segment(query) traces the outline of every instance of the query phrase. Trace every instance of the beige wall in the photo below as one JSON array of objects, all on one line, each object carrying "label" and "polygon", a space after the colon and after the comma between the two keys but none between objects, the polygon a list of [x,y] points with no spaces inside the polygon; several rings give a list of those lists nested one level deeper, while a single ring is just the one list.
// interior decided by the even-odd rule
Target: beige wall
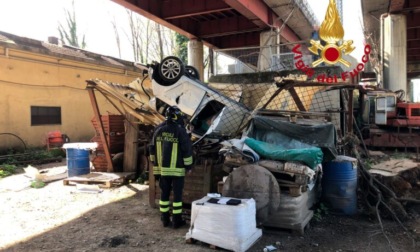
[{"label": "beige wall", "polygon": [[[57,57],[16,49],[0,47],[0,133],[11,133],[21,137],[28,146],[39,146],[43,145],[46,133],[50,131],[59,130],[69,136],[72,142],[88,141],[94,136],[94,130],[91,121],[93,117],[93,112],[88,93],[85,89],[87,80],[96,78],[122,84],[127,84],[141,75],[140,71],[127,71],[122,68],[102,66],[98,64],[77,60],[61,59]],[[62,125],[31,126],[30,106],[61,106]],[[97,93],[98,104],[102,114],[109,112],[118,114],[114,107],[101,95]],[[0,134],[0,149],[21,145],[15,137]]]}]

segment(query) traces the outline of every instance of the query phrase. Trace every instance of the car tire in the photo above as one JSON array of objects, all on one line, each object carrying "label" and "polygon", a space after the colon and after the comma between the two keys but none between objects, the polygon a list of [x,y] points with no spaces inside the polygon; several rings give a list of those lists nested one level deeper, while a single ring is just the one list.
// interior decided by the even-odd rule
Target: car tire
[{"label": "car tire", "polygon": [[160,64],[159,65],[158,69],[158,73],[163,82],[162,85],[168,86],[173,84],[177,82],[185,72],[185,68],[183,62],[177,57],[173,56],[169,56],[165,58],[164,58]]},{"label": "car tire", "polygon": [[196,79],[200,79],[200,76],[198,71],[195,67],[188,65],[186,67],[185,65],[185,70],[187,75],[191,78]]}]

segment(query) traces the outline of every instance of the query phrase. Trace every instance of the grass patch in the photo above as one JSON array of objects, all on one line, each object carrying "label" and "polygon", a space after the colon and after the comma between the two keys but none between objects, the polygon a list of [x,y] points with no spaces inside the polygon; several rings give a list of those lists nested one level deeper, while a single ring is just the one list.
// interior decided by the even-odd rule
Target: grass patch
[{"label": "grass patch", "polygon": [[40,181],[34,181],[31,183],[31,187],[34,188],[38,189],[39,188],[43,188],[46,184],[44,182]]},{"label": "grass patch", "polygon": [[0,178],[3,178],[13,174],[15,171],[17,167],[14,165],[7,164],[3,164],[1,165],[0,166]]},{"label": "grass patch", "polygon": [[55,149],[50,149],[49,151],[45,149],[37,148],[31,148],[33,149],[28,149],[24,151],[16,151],[12,149],[8,150],[6,154],[0,156],[0,165],[6,164],[13,165],[41,164],[50,162],[60,160],[65,157],[65,151],[59,148]]},{"label": "grass patch", "polygon": [[329,215],[329,208],[325,205],[322,203],[320,203],[318,207],[314,212],[314,216],[313,216],[315,221],[320,222],[322,221],[325,216]]},{"label": "grass patch", "polygon": [[400,152],[396,149],[394,153],[389,155],[391,156],[390,157],[393,159],[410,159],[411,157],[412,156],[408,153],[404,152]]}]

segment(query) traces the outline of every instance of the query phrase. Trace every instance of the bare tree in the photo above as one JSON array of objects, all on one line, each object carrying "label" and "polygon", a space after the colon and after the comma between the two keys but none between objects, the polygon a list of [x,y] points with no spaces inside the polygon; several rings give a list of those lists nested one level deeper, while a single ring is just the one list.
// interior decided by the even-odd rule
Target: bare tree
[{"label": "bare tree", "polygon": [[70,45],[75,47],[84,49],[86,47],[85,36],[85,35],[82,36],[82,40],[80,44],[79,43],[79,38],[77,32],[77,26],[75,9],[74,0],[72,2],[72,9],[71,11],[66,9],[64,10],[66,14],[67,29],[60,23],[59,22],[58,30],[60,34],[61,39],[64,44],[68,43]]},{"label": "bare tree", "polygon": [[155,23],[155,25],[158,41],[159,57],[161,61],[163,58],[163,43],[162,32],[161,25],[157,23]]},{"label": "bare tree", "polygon": [[146,63],[153,60],[158,61],[162,60],[167,55],[173,55],[175,52],[174,42],[175,38],[175,33],[169,29],[161,25],[128,10],[127,11],[129,22],[129,27],[130,31],[125,33],[130,43],[133,52],[134,60],[139,62]]},{"label": "bare tree", "polygon": [[114,17],[112,21],[111,19],[111,23],[113,27],[115,37],[118,51],[119,58],[121,58],[121,49],[120,38],[116,22],[115,17]]},{"label": "bare tree", "polygon": [[129,17],[130,35],[131,35],[130,39],[130,43],[132,47],[134,59],[137,62],[144,62],[144,58],[142,52],[142,44],[140,39],[141,23],[138,17],[134,16],[133,12],[127,9],[128,19]]}]

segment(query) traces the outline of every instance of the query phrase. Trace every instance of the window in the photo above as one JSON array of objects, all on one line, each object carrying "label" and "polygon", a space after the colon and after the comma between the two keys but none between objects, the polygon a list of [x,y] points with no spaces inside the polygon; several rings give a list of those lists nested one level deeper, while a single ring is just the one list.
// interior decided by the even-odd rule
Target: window
[{"label": "window", "polygon": [[61,123],[61,107],[53,107],[35,106],[31,106],[31,126],[42,125],[62,124]]}]

